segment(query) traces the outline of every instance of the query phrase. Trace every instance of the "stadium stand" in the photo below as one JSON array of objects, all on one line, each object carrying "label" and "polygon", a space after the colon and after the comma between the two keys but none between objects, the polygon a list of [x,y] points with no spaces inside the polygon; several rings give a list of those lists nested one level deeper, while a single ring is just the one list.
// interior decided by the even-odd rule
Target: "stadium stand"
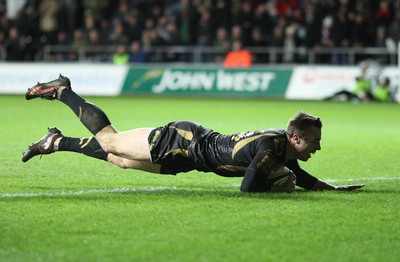
[{"label": "stadium stand", "polygon": [[234,41],[241,41],[244,47],[254,55],[254,64],[273,63],[285,63],[354,64],[366,59],[377,59],[383,64],[397,64],[396,51],[400,36],[400,0],[353,0],[253,0],[168,0],[164,1],[146,0],[85,0],[81,1],[73,0],[0,0],[0,61],[79,61],[112,62],[118,46],[134,46],[135,52],[144,52],[138,59],[129,59],[130,63],[141,62],[202,62],[220,63],[230,49],[230,44]]}]

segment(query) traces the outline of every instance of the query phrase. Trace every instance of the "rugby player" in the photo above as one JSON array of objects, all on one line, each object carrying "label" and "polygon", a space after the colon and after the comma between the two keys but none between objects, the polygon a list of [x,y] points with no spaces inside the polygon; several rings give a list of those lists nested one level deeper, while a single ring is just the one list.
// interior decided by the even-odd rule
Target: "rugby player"
[{"label": "rugby player", "polygon": [[[301,111],[290,120],[286,129],[270,129],[224,135],[190,121],[178,121],[156,128],[139,128],[123,132],[116,131],[106,114],[98,107],[79,96],[72,90],[69,78],[60,75],[58,79],[45,83],[39,83],[28,90],[25,96],[28,101],[39,97],[48,100],[58,100],[69,106],[78,117],[82,123],[94,136],[90,138],[76,138],[64,136],[58,128],[49,128],[47,133],[37,142],[32,144],[23,155],[22,161],[26,162],[35,156],[61,151],[79,152],[85,155],[110,162],[121,168],[131,168],[159,174],[173,174],[195,170],[206,172],[213,172],[219,175],[229,177],[243,177],[240,190],[244,192],[293,192],[295,185],[310,190],[351,190],[359,188],[364,185],[333,186],[311,175],[300,167],[297,160],[306,161],[321,148],[320,144],[322,123],[319,117],[315,117]],[[291,170],[284,184],[274,184],[267,178],[276,170],[284,166]]]}]

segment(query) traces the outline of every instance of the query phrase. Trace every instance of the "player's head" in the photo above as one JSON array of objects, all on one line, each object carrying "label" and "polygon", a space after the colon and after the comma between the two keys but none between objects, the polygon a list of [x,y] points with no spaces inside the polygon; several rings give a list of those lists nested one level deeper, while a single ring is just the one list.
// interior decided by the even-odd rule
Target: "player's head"
[{"label": "player's head", "polygon": [[293,118],[289,120],[286,132],[289,138],[290,142],[293,146],[295,150],[297,155],[297,159],[304,161],[307,161],[316,151],[321,149],[320,143],[321,137],[322,122],[320,118],[311,115],[304,112],[300,112],[293,117]]},{"label": "player's head", "polygon": [[319,129],[323,128],[322,127],[322,122],[320,118],[316,117],[304,112],[298,112],[294,117],[289,120],[287,128],[287,132],[290,136],[296,133],[300,135],[301,136],[306,136],[308,129],[313,126]]}]

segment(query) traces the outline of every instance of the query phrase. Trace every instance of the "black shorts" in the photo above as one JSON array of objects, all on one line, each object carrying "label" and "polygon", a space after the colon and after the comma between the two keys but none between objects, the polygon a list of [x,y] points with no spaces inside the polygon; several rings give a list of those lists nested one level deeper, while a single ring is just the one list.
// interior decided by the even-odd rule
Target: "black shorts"
[{"label": "black shorts", "polygon": [[196,169],[195,161],[190,156],[190,148],[195,142],[197,135],[207,130],[198,124],[190,121],[175,121],[177,122],[172,122],[162,127],[159,127],[152,130],[148,138],[152,162],[161,165],[160,174],[176,174],[182,172],[187,172]]}]

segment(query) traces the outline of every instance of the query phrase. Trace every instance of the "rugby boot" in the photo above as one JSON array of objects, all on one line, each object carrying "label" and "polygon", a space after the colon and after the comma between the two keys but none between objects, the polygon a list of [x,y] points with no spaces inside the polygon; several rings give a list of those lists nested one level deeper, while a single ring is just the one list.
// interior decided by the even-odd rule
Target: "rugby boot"
[{"label": "rugby boot", "polygon": [[54,143],[57,138],[63,137],[62,133],[61,132],[58,128],[54,127],[50,128],[48,128],[48,133],[45,135],[38,141],[29,146],[27,151],[23,153],[22,162],[26,162],[33,157],[37,155],[39,155],[50,154],[54,152]]},{"label": "rugby boot", "polygon": [[70,81],[68,77],[63,76],[60,74],[58,79],[53,80],[45,83],[39,83],[31,88],[28,88],[28,90],[25,95],[26,100],[30,100],[39,97],[43,99],[52,100],[57,99],[57,93],[60,88],[69,89],[71,89],[71,85]]}]

